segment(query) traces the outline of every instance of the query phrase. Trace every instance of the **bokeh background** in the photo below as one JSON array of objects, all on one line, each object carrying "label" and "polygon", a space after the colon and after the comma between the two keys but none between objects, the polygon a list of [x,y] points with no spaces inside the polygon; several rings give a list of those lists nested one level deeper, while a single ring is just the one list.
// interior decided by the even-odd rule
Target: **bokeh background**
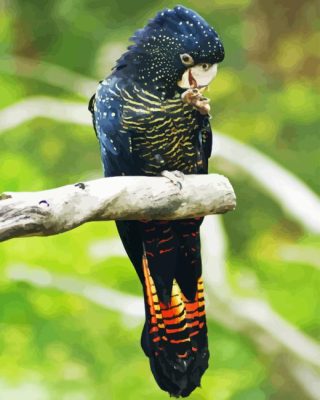
[{"label": "bokeh background", "polygon": [[[319,3],[315,0],[193,0],[183,2],[203,15],[220,33],[226,49],[226,57],[209,92],[212,101],[215,155],[211,162],[211,171],[226,174],[233,183],[238,199],[237,210],[222,217],[209,217],[203,229],[203,245],[209,320],[211,362],[201,388],[189,397],[195,400],[299,400],[320,398],[320,351],[317,341],[319,337],[320,293],[320,170],[319,105],[315,90],[319,83]],[[142,293],[138,281],[117,239],[114,223],[89,223],[68,233],[52,237],[16,239],[0,244],[0,400],[49,400],[166,399],[167,395],[156,386],[139,343],[143,320],[139,308],[131,307]],[[0,191],[20,191],[39,190],[102,176],[98,147],[86,105],[99,80],[108,74],[115,61],[128,45],[128,38],[161,8],[175,5],[173,1],[29,0],[1,0],[0,6]],[[121,301],[128,306],[126,311],[118,307]]]}]

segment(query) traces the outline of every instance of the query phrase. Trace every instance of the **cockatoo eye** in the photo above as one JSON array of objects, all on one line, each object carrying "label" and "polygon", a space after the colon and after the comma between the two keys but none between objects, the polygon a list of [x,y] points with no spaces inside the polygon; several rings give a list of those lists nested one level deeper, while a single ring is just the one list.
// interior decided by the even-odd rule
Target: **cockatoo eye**
[{"label": "cockatoo eye", "polygon": [[205,63],[203,64],[202,65],[202,69],[205,71],[207,71],[210,67],[212,65]]},{"label": "cockatoo eye", "polygon": [[185,66],[189,66],[194,64],[194,60],[193,60],[192,56],[186,53],[182,54],[180,56],[182,62]]}]

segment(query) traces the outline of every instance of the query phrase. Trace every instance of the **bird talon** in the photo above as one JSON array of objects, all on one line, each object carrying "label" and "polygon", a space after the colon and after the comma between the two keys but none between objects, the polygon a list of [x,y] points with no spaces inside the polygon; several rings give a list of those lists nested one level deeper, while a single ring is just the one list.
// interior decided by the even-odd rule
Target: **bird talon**
[{"label": "bird talon", "polygon": [[183,180],[184,180],[185,176],[184,173],[178,170],[175,170],[170,172],[175,175],[178,179]]},{"label": "bird talon", "polygon": [[162,176],[170,180],[173,184],[179,188],[179,190],[182,190],[183,187],[182,182],[184,178],[184,174],[180,171],[177,170],[173,171],[171,171],[165,170],[161,172],[161,176]]},{"label": "bird talon", "polygon": [[192,106],[203,115],[205,115],[209,114],[210,110],[209,99],[203,96],[201,89],[195,88],[191,88],[187,90],[186,90],[181,96],[183,102],[188,104]]}]

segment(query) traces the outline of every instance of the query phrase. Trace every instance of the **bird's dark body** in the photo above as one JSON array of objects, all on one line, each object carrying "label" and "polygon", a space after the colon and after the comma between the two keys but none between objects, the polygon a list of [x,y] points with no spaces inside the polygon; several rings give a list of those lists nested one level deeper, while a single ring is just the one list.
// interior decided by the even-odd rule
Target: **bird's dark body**
[{"label": "bird's dark body", "polygon": [[[159,79],[147,67],[148,62],[154,65],[150,55],[156,47],[157,37],[161,43],[164,36],[171,47],[182,46],[167,35],[176,28],[173,24],[187,18],[190,10],[180,7],[170,11],[165,10],[133,37],[136,43],[118,62],[111,75],[101,82],[90,104],[95,130],[99,140],[105,176],[138,175],[158,176],[164,170],[178,170],[186,174],[207,173],[208,161],[211,151],[211,132],[208,115],[202,115],[190,105],[182,101],[180,88],[171,82],[173,71],[168,79]],[[145,299],[146,321],[141,340],[142,346],[150,361],[152,371],[160,387],[173,395],[187,397],[200,383],[201,376],[207,367],[209,359],[202,279],[199,230],[202,218],[176,221],[116,221],[121,239],[142,283]],[[191,17],[204,23],[202,18],[192,12]],[[163,66],[163,71],[169,71],[169,67]],[[148,34],[152,45],[148,45]],[[158,37],[154,32],[157,27]]]},{"label": "bird's dark body", "polygon": [[[122,175],[159,175],[162,170],[178,170],[187,174],[205,173],[207,168],[207,160],[210,155],[211,147],[211,132],[208,117],[203,116],[189,105],[182,102],[180,89],[176,91],[171,98],[162,98],[136,84],[129,83],[122,77],[118,77],[115,71],[110,77],[100,83],[95,98],[95,116],[97,134],[101,144],[102,158],[107,176]],[[108,158],[103,156],[108,153]]]}]

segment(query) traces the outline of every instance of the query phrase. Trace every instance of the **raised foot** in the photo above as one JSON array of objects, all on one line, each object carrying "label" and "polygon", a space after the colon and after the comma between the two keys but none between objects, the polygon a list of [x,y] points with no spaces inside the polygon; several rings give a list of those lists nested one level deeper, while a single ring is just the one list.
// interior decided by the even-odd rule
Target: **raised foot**
[{"label": "raised foot", "polygon": [[173,171],[172,171],[165,170],[161,172],[161,176],[162,176],[168,179],[181,190],[182,190],[182,182],[184,179],[184,174],[180,171],[177,170]]},{"label": "raised foot", "polygon": [[197,88],[191,88],[182,93],[181,97],[183,102],[191,105],[203,115],[208,115],[210,111],[209,99],[203,96],[201,89]]}]

